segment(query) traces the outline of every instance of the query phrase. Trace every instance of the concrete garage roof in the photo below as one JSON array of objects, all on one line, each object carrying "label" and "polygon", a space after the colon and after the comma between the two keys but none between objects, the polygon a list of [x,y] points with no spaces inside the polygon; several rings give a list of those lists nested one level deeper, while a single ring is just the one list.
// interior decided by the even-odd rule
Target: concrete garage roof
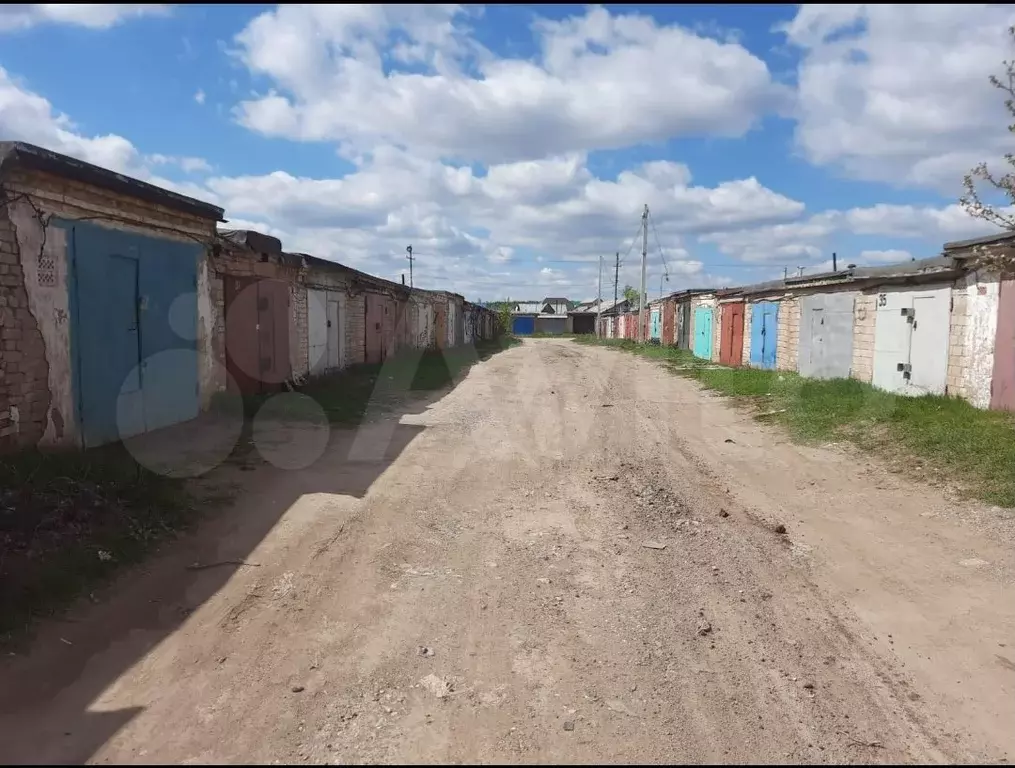
[{"label": "concrete garage roof", "polygon": [[943,249],[946,254],[953,251],[959,251],[973,248],[977,246],[1005,244],[1015,242],[1015,232],[1006,231],[998,234],[959,241],[953,241],[944,244]]},{"label": "concrete garage roof", "polygon": [[151,203],[217,221],[223,221],[224,209],[196,199],[176,193],[98,166],[24,142],[0,141],[0,180],[10,169],[21,168],[46,172],[102,188]]},{"label": "concrete garage roof", "polygon": [[834,288],[841,286],[861,287],[880,284],[913,284],[955,279],[963,273],[964,267],[951,256],[937,256],[930,258],[877,267],[864,267],[793,277],[718,291],[718,295],[725,298],[739,295],[745,297],[804,289]]}]

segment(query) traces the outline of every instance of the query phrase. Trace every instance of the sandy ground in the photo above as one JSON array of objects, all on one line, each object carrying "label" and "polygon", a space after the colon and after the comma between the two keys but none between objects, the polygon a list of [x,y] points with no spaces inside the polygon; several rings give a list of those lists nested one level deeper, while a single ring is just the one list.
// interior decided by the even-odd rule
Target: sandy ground
[{"label": "sandy ground", "polygon": [[[43,628],[32,652],[0,665],[0,757],[6,762],[798,762],[1008,762],[1015,754],[1015,602],[1010,512],[978,506],[912,483],[840,448],[802,448],[656,365],[618,352],[556,340],[531,340],[473,368],[454,390],[353,433],[334,433],[323,457],[305,471],[227,468],[215,474],[244,484],[234,506],[66,619]],[[232,559],[249,563],[193,571],[187,565]]]}]

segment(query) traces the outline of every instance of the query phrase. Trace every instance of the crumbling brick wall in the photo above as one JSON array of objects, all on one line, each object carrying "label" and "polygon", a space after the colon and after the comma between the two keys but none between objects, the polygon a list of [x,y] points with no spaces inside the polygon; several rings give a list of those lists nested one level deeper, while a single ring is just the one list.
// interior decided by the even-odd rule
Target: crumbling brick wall
[{"label": "crumbling brick wall", "polygon": [[752,335],[751,331],[753,312],[753,303],[750,301],[744,301],[744,326],[743,341],[742,364],[746,366],[750,366],[752,343]]},{"label": "crumbling brick wall", "polygon": [[0,202],[0,346],[0,449],[7,449],[19,445],[33,445],[39,442],[46,431],[51,398],[48,383],[49,372],[45,347],[38,323],[30,309],[16,231],[10,220],[6,207]]},{"label": "crumbling brick wall", "polygon": [[948,394],[964,398],[979,408],[988,408],[991,400],[995,350],[1000,302],[1000,277],[997,273],[982,270],[969,273],[955,283],[952,294],[946,385]]},{"label": "crumbling brick wall", "polygon": [[717,301],[714,307],[713,312],[712,345],[712,354],[711,358],[712,362],[718,363],[720,359],[720,353],[722,334],[722,305]]},{"label": "crumbling brick wall", "polygon": [[359,364],[365,362],[365,317],[366,305],[364,293],[360,293],[349,297],[346,303],[346,345],[344,349],[348,350],[346,360],[348,364]]}]

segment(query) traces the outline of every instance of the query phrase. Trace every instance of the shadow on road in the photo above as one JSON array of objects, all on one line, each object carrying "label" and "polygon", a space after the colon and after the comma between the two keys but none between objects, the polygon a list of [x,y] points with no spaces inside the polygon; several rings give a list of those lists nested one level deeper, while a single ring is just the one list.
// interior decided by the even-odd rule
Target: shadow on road
[{"label": "shadow on road", "polygon": [[[443,390],[405,393],[399,403],[389,398],[381,409],[356,429],[332,427],[321,457],[303,470],[282,469],[260,459],[257,451],[242,452],[194,483],[199,493],[228,484],[238,490],[235,500],[203,521],[198,528],[168,544],[141,566],[129,570],[90,599],[81,600],[61,618],[42,622],[27,655],[12,656],[0,662],[0,759],[5,763],[81,763],[89,760],[106,741],[144,709],[140,707],[102,712],[102,693],[124,675],[144,674],[135,665],[186,622],[189,616],[224,586],[248,557],[299,498],[310,493],[361,498],[425,427],[398,423],[401,416],[422,413],[463,381],[469,365],[461,365]],[[193,424],[163,430],[156,438],[163,446],[179,446],[178,451],[192,451],[204,427]],[[273,423],[280,445],[309,428],[299,419]],[[213,419],[205,429],[218,429]]]}]

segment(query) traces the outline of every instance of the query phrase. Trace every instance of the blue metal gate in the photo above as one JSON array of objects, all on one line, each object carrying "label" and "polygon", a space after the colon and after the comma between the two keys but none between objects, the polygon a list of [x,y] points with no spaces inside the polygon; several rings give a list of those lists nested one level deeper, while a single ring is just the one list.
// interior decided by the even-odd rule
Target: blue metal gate
[{"label": "blue metal gate", "polygon": [[768,369],[774,369],[776,365],[776,358],[778,331],[778,304],[773,302],[762,302],[754,304],[752,308],[751,331],[751,346],[750,361],[752,366]]},{"label": "blue metal gate", "polygon": [[650,335],[650,339],[658,341],[661,340],[662,323],[661,320],[661,309],[657,307],[651,310]]},{"label": "blue metal gate", "polygon": [[512,327],[512,333],[515,335],[530,335],[534,333],[535,329],[535,316],[517,316],[513,318]]},{"label": "blue metal gate", "polygon": [[[197,264],[203,249],[197,244],[181,243],[106,228],[82,222],[58,222],[70,234],[71,318],[71,347],[79,429],[85,447],[104,444],[197,417],[199,409],[196,302],[187,298],[196,291]],[[170,308],[177,297],[183,297],[170,317]]]}]

